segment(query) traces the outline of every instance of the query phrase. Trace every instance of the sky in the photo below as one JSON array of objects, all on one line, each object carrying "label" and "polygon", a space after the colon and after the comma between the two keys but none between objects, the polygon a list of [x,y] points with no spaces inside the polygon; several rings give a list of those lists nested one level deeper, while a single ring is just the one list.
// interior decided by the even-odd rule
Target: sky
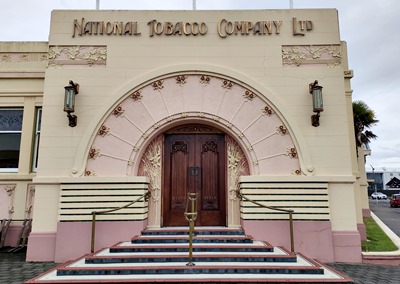
[{"label": "sky", "polygon": [[[400,171],[400,49],[400,32],[399,28],[400,0],[293,0],[293,9],[314,8],[336,8],[339,12],[339,20],[341,39],[347,42],[348,48],[349,68],[354,70],[354,77],[351,81],[353,92],[353,101],[362,100],[374,111],[379,122],[370,129],[379,137],[370,144],[372,155],[367,157],[366,166],[367,171],[375,170]],[[0,0],[0,41],[48,41],[51,11],[55,9],[96,9],[96,0]],[[193,0],[100,0],[100,10],[125,10],[191,10],[193,6]],[[196,0],[196,10],[226,10],[249,9],[290,9],[290,0]]]}]

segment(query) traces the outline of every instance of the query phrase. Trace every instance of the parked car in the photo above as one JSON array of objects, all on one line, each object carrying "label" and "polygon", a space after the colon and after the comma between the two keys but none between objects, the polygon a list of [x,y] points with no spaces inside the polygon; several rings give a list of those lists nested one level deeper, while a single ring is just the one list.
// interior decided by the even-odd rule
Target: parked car
[{"label": "parked car", "polygon": [[395,207],[400,206],[400,194],[393,194],[390,198],[390,205],[391,207]]},{"label": "parked car", "polygon": [[381,192],[375,192],[371,194],[371,198],[374,199],[387,199],[387,195]]}]

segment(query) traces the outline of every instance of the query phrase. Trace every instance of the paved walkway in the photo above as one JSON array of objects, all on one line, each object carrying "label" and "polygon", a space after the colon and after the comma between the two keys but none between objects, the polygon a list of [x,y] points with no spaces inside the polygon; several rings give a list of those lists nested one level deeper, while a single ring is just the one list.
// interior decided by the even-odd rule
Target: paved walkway
[{"label": "paved walkway", "polygon": [[[33,263],[25,262],[25,253],[19,253],[13,254],[7,253],[0,253],[0,284],[21,284],[25,281],[34,277],[56,266],[57,264],[49,262],[43,263]],[[398,284],[400,277],[400,267],[363,264],[352,264],[336,263],[329,265],[352,278],[356,284]]]}]

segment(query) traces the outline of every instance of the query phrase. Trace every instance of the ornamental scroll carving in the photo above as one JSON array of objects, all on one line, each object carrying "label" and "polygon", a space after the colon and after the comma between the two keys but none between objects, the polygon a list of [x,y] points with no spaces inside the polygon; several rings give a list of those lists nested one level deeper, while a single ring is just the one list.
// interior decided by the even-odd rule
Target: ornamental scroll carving
[{"label": "ornamental scroll carving", "polygon": [[282,46],[282,53],[283,65],[291,65],[295,66],[308,65],[324,65],[332,67],[340,65],[342,56],[341,53],[341,49],[340,45],[301,45],[297,46]]},{"label": "ornamental scroll carving", "polygon": [[48,56],[49,62],[49,66],[77,65],[91,66],[98,65],[106,65],[107,55],[107,46],[50,46]]},{"label": "ornamental scroll carving", "polygon": [[160,135],[150,143],[145,152],[140,162],[139,166],[138,175],[141,176],[147,176],[150,182],[149,187],[151,191],[152,200],[157,203],[160,199],[161,181],[161,166],[162,136]]},{"label": "ornamental scroll carving", "polygon": [[236,190],[240,189],[239,188],[239,180],[240,176],[246,175],[250,175],[249,167],[248,163],[244,154],[242,150],[235,140],[228,136],[227,139],[227,145],[228,167],[228,186],[230,199],[236,201],[237,199]]},{"label": "ornamental scroll carving", "polygon": [[0,185],[0,214],[0,218],[9,219],[14,212],[14,197],[16,188],[16,184],[3,184],[5,185]]},{"label": "ornamental scroll carving", "polygon": [[27,188],[27,193],[25,211],[25,218],[30,219],[32,218],[33,212],[34,203],[35,189],[35,185],[33,184],[29,184]]}]

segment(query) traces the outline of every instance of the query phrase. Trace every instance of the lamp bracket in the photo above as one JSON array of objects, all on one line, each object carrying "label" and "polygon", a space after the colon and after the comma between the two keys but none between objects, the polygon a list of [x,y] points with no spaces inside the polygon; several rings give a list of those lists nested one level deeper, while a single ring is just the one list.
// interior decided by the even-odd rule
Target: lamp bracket
[{"label": "lamp bracket", "polygon": [[69,126],[71,127],[75,127],[77,124],[77,116],[75,115],[71,115],[71,112],[67,112],[67,116],[69,121]]},{"label": "lamp bracket", "polygon": [[316,86],[318,86],[318,80],[313,81],[315,82],[309,84],[309,93],[312,94],[313,90],[315,87]]},{"label": "lamp bracket", "polygon": [[319,122],[320,112],[317,112],[317,113],[311,116],[311,120],[312,126],[317,127],[321,124]]},{"label": "lamp bracket", "polygon": [[75,94],[76,96],[79,92],[79,84],[75,83],[71,80],[70,79],[69,84],[74,88],[75,92]]}]

